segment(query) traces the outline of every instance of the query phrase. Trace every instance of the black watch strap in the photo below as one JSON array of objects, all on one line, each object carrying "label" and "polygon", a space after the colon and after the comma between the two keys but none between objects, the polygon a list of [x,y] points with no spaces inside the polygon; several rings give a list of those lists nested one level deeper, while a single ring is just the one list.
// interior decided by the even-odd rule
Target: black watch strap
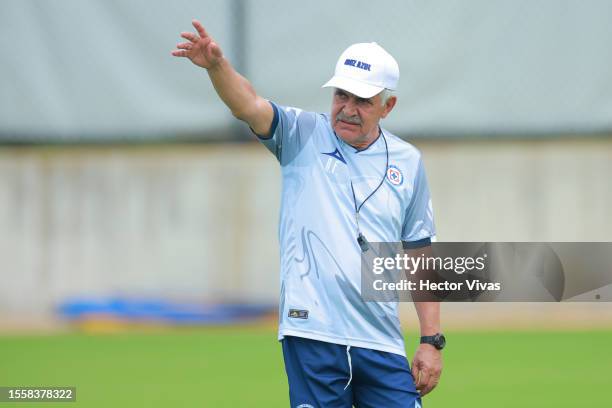
[{"label": "black watch strap", "polygon": [[438,350],[442,350],[445,346],[446,345],[446,341],[445,337],[442,333],[438,333],[432,336],[422,336],[420,339],[420,343],[423,344],[429,344],[433,346]]}]

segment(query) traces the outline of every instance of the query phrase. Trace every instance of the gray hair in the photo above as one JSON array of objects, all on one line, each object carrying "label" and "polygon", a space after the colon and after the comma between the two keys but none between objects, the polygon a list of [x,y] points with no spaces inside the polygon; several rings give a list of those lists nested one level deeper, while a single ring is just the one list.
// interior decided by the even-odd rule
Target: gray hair
[{"label": "gray hair", "polygon": [[393,96],[393,91],[387,88],[380,92],[381,100],[382,107],[383,105],[384,107],[386,103],[391,96]]}]

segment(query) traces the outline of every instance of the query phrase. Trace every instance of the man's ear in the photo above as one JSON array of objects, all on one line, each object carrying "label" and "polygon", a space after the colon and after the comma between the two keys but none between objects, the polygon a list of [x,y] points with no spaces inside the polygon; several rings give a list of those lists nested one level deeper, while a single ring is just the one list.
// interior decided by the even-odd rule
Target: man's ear
[{"label": "man's ear", "polygon": [[397,96],[392,96],[386,101],[385,105],[381,118],[386,118],[386,117],[392,110],[396,104],[397,100]]}]

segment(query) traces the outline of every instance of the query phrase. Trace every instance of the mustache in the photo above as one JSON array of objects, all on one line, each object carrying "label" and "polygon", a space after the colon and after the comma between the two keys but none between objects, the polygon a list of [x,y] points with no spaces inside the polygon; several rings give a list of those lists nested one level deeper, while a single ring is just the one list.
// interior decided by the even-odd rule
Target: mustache
[{"label": "mustache", "polygon": [[338,121],[342,121],[358,125],[361,125],[361,119],[357,116],[349,116],[345,115],[341,110],[336,116],[336,122]]}]

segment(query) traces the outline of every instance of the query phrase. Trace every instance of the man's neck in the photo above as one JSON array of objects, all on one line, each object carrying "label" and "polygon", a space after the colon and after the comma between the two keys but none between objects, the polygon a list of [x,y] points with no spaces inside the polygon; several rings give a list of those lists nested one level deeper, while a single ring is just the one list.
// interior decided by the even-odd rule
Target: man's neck
[{"label": "man's neck", "polygon": [[368,137],[364,142],[346,143],[348,144],[354,148],[359,151],[367,149],[369,147],[378,140],[379,137],[382,132],[382,131],[378,125],[374,133],[373,131],[373,135],[368,135]]}]

